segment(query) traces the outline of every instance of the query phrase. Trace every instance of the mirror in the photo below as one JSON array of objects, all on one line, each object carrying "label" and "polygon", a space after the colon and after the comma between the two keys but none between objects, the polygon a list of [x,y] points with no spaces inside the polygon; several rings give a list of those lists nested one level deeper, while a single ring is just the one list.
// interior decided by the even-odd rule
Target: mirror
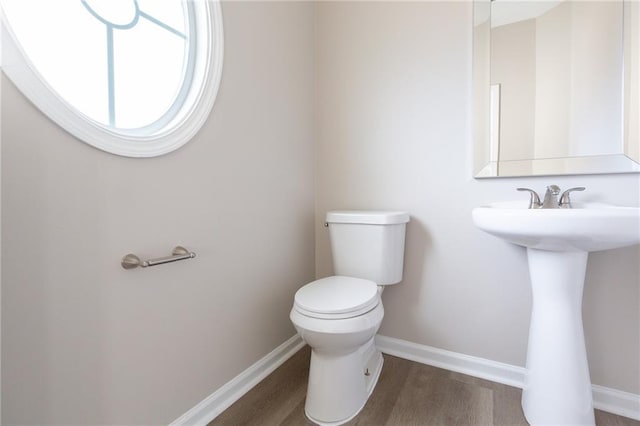
[{"label": "mirror", "polygon": [[640,4],[633,0],[570,1],[474,0],[473,61],[474,177],[491,177],[640,172],[639,102],[640,96]]}]

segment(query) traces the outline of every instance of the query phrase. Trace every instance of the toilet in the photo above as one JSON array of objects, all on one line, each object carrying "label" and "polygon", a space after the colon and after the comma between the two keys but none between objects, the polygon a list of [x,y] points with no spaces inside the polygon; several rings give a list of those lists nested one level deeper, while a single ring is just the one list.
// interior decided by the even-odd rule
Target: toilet
[{"label": "toilet", "polygon": [[384,314],[381,296],[384,286],[398,283],[402,280],[404,251],[405,229],[410,216],[403,212],[356,211],[333,211],[326,214],[326,226],[328,227],[335,275],[317,280],[305,285],[296,292],[290,318],[300,336],[311,348],[311,358],[305,412],[310,420],[320,425],[338,425],[349,421],[360,412],[374,388],[380,375],[383,363],[382,353],[374,345],[374,337],[381,324]]}]

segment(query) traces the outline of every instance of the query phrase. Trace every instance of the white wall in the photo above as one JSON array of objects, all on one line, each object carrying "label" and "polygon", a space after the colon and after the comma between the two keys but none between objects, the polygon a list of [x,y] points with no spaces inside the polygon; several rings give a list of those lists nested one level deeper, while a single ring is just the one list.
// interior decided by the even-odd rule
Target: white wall
[{"label": "white wall", "polygon": [[492,28],[491,33],[491,84],[501,84],[500,161],[618,154],[623,151],[623,138],[620,120],[622,116],[622,78],[623,52],[621,48],[623,23],[622,2],[563,2],[538,17]]},{"label": "white wall", "polygon": [[621,122],[622,112],[622,77],[623,51],[621,47],[623,23],[623,13],[622,2],[564,2],[536,19],[536,77],[537,81],[535,99],[535,158],[553,158],[571,156],[608,155],[623,152],[623,139]]},{"label": "white wall", "polygon": [[632,29],[629,31],[625,31],[624,37],[624,56],[625,62],[624,66],[625,74],[625,101],[624,108],[625,112],[624,129],[624,151],[626,155],[640,163],[640,144],[634,143],[640,139],[640,97],[640,3],[636,2],[626,2],[624,8],[624,27]]},{"label": "white wall", "polygon": [[535,159],[536,61],[536,22],[533,18],[511,24],[492,28],[490,37],[491,65],[491,83],[501,85],[500,102],[500,161],[521,160]]},{"label": "white wall", "polygon": [[559,158],[570,156],[572,107],[572,39],[571,35],[572,23],[572,3],[568,2],[562,3],[536,19],[535,45],[536,69],[535,73],[537,81],[535,96],[535,158]]},{"label": "white wall", "polygon": [[605,155],[616,154],[623,151],[624,142],[620,117],[623,117],[623,74],[620,69],[624,62],[623,49],[620,43],[623,39],[623,2],[598,2],[571,2],[571,60],[572,66],[571,77],[571,144],[569,152],[571,156],[588,155]]},{"label": "white wall", "polygon": [[[598,200],[624,205],[640,205],[639,175],[578,176],[474,180],[471,175],[471,77],[472,11],[471,2],[321,2],[317,7],[318,139],[317,143],[316,272],[318,277],[332,274],[327,231],[322,225],[327,209],[405,209],[413,216],[407,232],[404,283],[389,288],[384,292],[385,315],[380,334],[511,364],[524,366],[531,300],[525,251],[474,229],[471,219],[471,208],[487,202],[523,198],[514,188],[524,186],[540,191],[553,182],[564,188],[583,184],[588,190],[576,196],[583,200]],[[637,247],[590,254],[584,301],[584,322],[593,383],[640,394],[639,251]]]},{"label": "white wall", "polygon": [[[2,85],[2,418],[4,424],[165,424],[171,422],[294,334],[288,315],[295,289],[314,277],[313,106],[313,3],[224,3],[225,57],[222,85],[212,115],[200,133],[182,149],[158,159],[128,159],[101,152],[69,136],[40,113],[3,76]],[[197,259],[141,270],[126,271],[120,267],[120,258],[131,251],[145,257],[166,256],[177,243],[197,252]]]}]

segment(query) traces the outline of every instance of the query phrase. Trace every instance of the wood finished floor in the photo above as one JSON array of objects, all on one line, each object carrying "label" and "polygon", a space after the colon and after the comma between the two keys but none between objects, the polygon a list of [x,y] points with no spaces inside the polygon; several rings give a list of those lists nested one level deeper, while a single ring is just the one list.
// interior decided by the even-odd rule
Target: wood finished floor
[{"label": "wood finished floor", "polygon": [[[520,389],[417,363],[388,355],[384,355],[384,366],[378,384],[363,410],[347,425],[386,425],[390,426],[421,425],[457,425],[480,426],[501,425],[510,426],[527,425],[520,406]],[[314,425],[305,417],[304,407],[310,356],[310,348],[306,346],[208,425],[248,425],[265,426]],[[640,426],[640,422],[596,410],[596,422],[598,426]]]}]

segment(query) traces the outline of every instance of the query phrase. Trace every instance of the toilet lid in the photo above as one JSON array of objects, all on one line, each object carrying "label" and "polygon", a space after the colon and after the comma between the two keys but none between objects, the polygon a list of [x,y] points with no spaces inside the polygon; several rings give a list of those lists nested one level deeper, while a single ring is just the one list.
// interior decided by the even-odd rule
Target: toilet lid
[{"label": "toilet lid", "polygon": [[302,287],[296,292],[294,306],[297,311],[304,315],[317,318],[339,319],[355,317],[364,314],[378,305],[380,299],[377,286],[373,281],[357,278],[341,276],[333,276],[314,281]]}]

